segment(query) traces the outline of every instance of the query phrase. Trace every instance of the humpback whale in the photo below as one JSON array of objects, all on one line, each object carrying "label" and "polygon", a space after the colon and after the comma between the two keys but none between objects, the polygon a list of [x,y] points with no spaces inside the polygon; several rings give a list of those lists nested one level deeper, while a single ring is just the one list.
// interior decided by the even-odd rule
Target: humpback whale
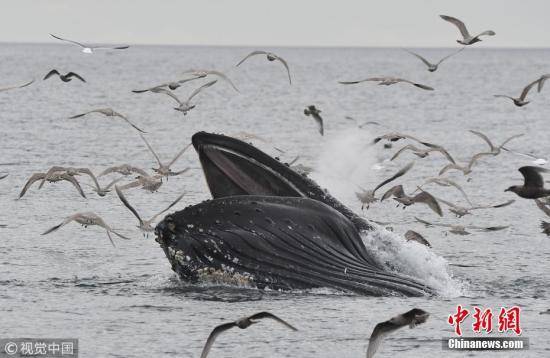
[{"label": "humpback whale", "polygon": [[173,269],[184,282],[197,283],[207,277],[217,277],[226,283],[279,290],[303,289],[326,287],[365,295],[382,296],[394,295],[407,296],[420,296],[434,293],[433,289],[417,279],[382,267],[363,243],[360,233],[374,229],[367,221],[356,214],[306,176],[299,173],[251,145],[231,137],[198,131],[192,138],[192,143],[198,154],[208,186],[214,198],[166,216],[155,228],[156,240],[162,247]]}]

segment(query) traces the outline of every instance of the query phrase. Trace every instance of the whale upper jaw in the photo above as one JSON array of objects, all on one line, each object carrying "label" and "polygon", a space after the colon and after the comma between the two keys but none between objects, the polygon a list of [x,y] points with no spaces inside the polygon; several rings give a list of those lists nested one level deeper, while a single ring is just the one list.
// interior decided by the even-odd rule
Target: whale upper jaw
[{"label": "whale upper jaw", "polygon": [[237,139],[227,136],[203,132],[199,132],[192,136],[192,143],[198,154],[209,189],[214,199],[218,198],[242,195],[256,195],[309,198],[325,203],[340,212],[354,223],[359,230],[367,230],[372,228],[369,224],[306,176],[295,171],[286,164],[282,163],[253,146]]}]

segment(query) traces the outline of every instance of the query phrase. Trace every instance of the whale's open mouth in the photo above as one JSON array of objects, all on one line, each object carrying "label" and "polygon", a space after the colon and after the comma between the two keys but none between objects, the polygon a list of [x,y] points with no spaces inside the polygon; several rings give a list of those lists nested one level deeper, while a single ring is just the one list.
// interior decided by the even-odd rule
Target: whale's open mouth
[{"label": "whale's open mouth", "polygon": [[272,158],[257,149],[231,137],[201,132],[193,136],[192,141],[195,148],[198,153],[209,188],[214,198],[241,195],[260,195],[298,197],[304,197],[308,196],[300,186],[301,176],[287,166]]}]

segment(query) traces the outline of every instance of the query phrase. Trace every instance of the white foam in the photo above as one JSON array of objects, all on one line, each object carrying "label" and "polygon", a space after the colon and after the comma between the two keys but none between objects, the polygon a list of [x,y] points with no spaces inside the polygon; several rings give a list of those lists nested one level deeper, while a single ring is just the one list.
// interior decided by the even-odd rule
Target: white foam
[{"label": "white foam", "polygon": [[[371,145],[373,137],[367,131],[354,129],[344,131],[329,139],[319,157],[317,166],[311,176],[323,187],[327,188],[329,192],[350,207],[355,208],[359,206],[355,194],[358,189],[357,185],[373,180],[373,169],[378,163],[376,156],[376,147]],[[392,233],[377,225],[373,224],[376,230],[363,234],[363,240],[368,250],[381,265],[390,270],[406,274],[417,278],[434,288],[443,296],[454,297],[464,294],[465,284],[453,278],[447,262],[444,258],[437,255],[429,248],[416,242],[407,242],[402,236]]]}]

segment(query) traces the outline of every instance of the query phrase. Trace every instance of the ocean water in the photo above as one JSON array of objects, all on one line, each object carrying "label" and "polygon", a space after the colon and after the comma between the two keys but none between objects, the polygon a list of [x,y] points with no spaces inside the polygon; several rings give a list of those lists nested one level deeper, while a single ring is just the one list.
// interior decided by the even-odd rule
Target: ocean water
[{"label": "ocean water", "polygon": [[[408,193],[447,164],[437,153],[421,160],[408,153],[391,162],[386,161],[404,144],[396,142],[391,150],[369,144],[375,136],[397,130],[446,147],[459,163],[488,147],[467,129],[483,131],[497,144],[513,134],[525,133],[508,147],[544,157],[550,153],[547,125],[550,112],[550,94],[532,92],[532,103],[522,109],[492,95],[502,93],[517,96],[525,84],[550,71],[550,51],[469,48],[442,64],[437,72],[429,73],[421,62],[399,49],[338,49],[282,48],[271,49],[288,60],[294,84],[290,87],[283,67],[257,56],[236,69],[234,65],[252,49],[233,47],[167,47],[135,46],[126,51],[85,55],[72,46],[1,44],[0,87],[35,79],[35,83],[23,89],[0,93],[0,173],[10,173],[0,184],[0,230],[0,337],[79,337],[80,357],[198,357],[212,327],[261,310],[269,310],[294,324],[300,331],[292,332],[266,321],[245,330],[233,330],[219,337],[209,356],[218,357],[362,357],[375,324],[417,306],[431,313],[428,322],[412,330],[403,329],[386,338],[376,357],[438,357],[445,356],[546,357],[550,355],[548,316],[550,288],[549,267],[550,239],[540,232],[539,224],[544,215],[533,202],[519,199],[504,189],[523,180],[517,169],[531,160],[507,153],[482,159],[469,177],[452,171],[446,176],[460,183],[475,204],[494,204],[517,198],[515,203],[505,208],[481,210],[459,219],[446,210],[443,219],[420,205],[397,209],[393,200],[373,204],[364,214],[366,218],[389,223],[394,233],[381,228],[363,239],[381,260],[424,279],[439,289],[438,296],[417,298],[365,297],[328,290],[280,292],[207,285],[191,286],[179,282],[153,235],[143,238],[132,215],[113,193],[101,198],[85,187],[88,198],[84,199],[67,183],[48,184],[40,190],[33,186],[21,200],[15,200],[28,177],[53,165],[88,167],[96,174],[108,166],[127,163],[147,169],[157,165],[135,130],[122,121],[97,115],[72,120],[67,117],[95,108],[111,107],[147,131],[147,139],[166,162],[188,143],[192,134],[201,130],[231,134],[247,131],[268,139],[255,145],[286,162],[299,155],[301,163],[315,168],[312,177],[358,213],[362,210],[354,195],[358,184],[369,189],[414,159],[415,167],[400,181]],[[529,338],[531,349],[521,352],[450,352],[441,350],[441,338],[453,336],[453,327],[446,322],[458,305],[492,308],[497,315],[500,307],[521,306],[523,335]],[[174,166],[175,170],[191,167],[187,174],[168,179],[154,195],[136,188],[127,192],[127,198],[145,218],[152,216],[185,191],[185,197],[173,210],[210,198],[195,152],[189,149]],[[188,68],[223,69],[239,89],[239,94],[222,81],[194,98],[197,107],[186,116],[172,109],[175,101],[158,93],[135,94],[130,91],[181,78]],[[94,211],[132,240],[117,240],[114,249],[101,229],[70,224],[45,237],[40,233],[77,211]],[[433,93],[402,84],[387,87],[369,83],[352,86],[338,85],[338,80],[353,80],[380,75],[400,76],[435,87]],[[426,228],[414,220],[414,216],[433,222],[484,226],[509,225],[509,229],[490,233],[473,231],[469,236],[448,235],[443,227]],[[52,68],[80,73],[88,83],[40,80]],[[303,115],[303,109],[312,103],[322,110],[326,136],[320,136],[312,119]],[[431,185],[426,190],[449,201],[467,205],[456,190]],[[401,238],[409,228],[422,233],[433,246],[431,250]],[[430,59],[438,59],[455,49],[416,49]],[[175,92],[184,99],[201,81],[187,83]],[[380,123],[359,129],[347,116]],[[470,319],[465,321],[465,336],[473,336]]]}]

